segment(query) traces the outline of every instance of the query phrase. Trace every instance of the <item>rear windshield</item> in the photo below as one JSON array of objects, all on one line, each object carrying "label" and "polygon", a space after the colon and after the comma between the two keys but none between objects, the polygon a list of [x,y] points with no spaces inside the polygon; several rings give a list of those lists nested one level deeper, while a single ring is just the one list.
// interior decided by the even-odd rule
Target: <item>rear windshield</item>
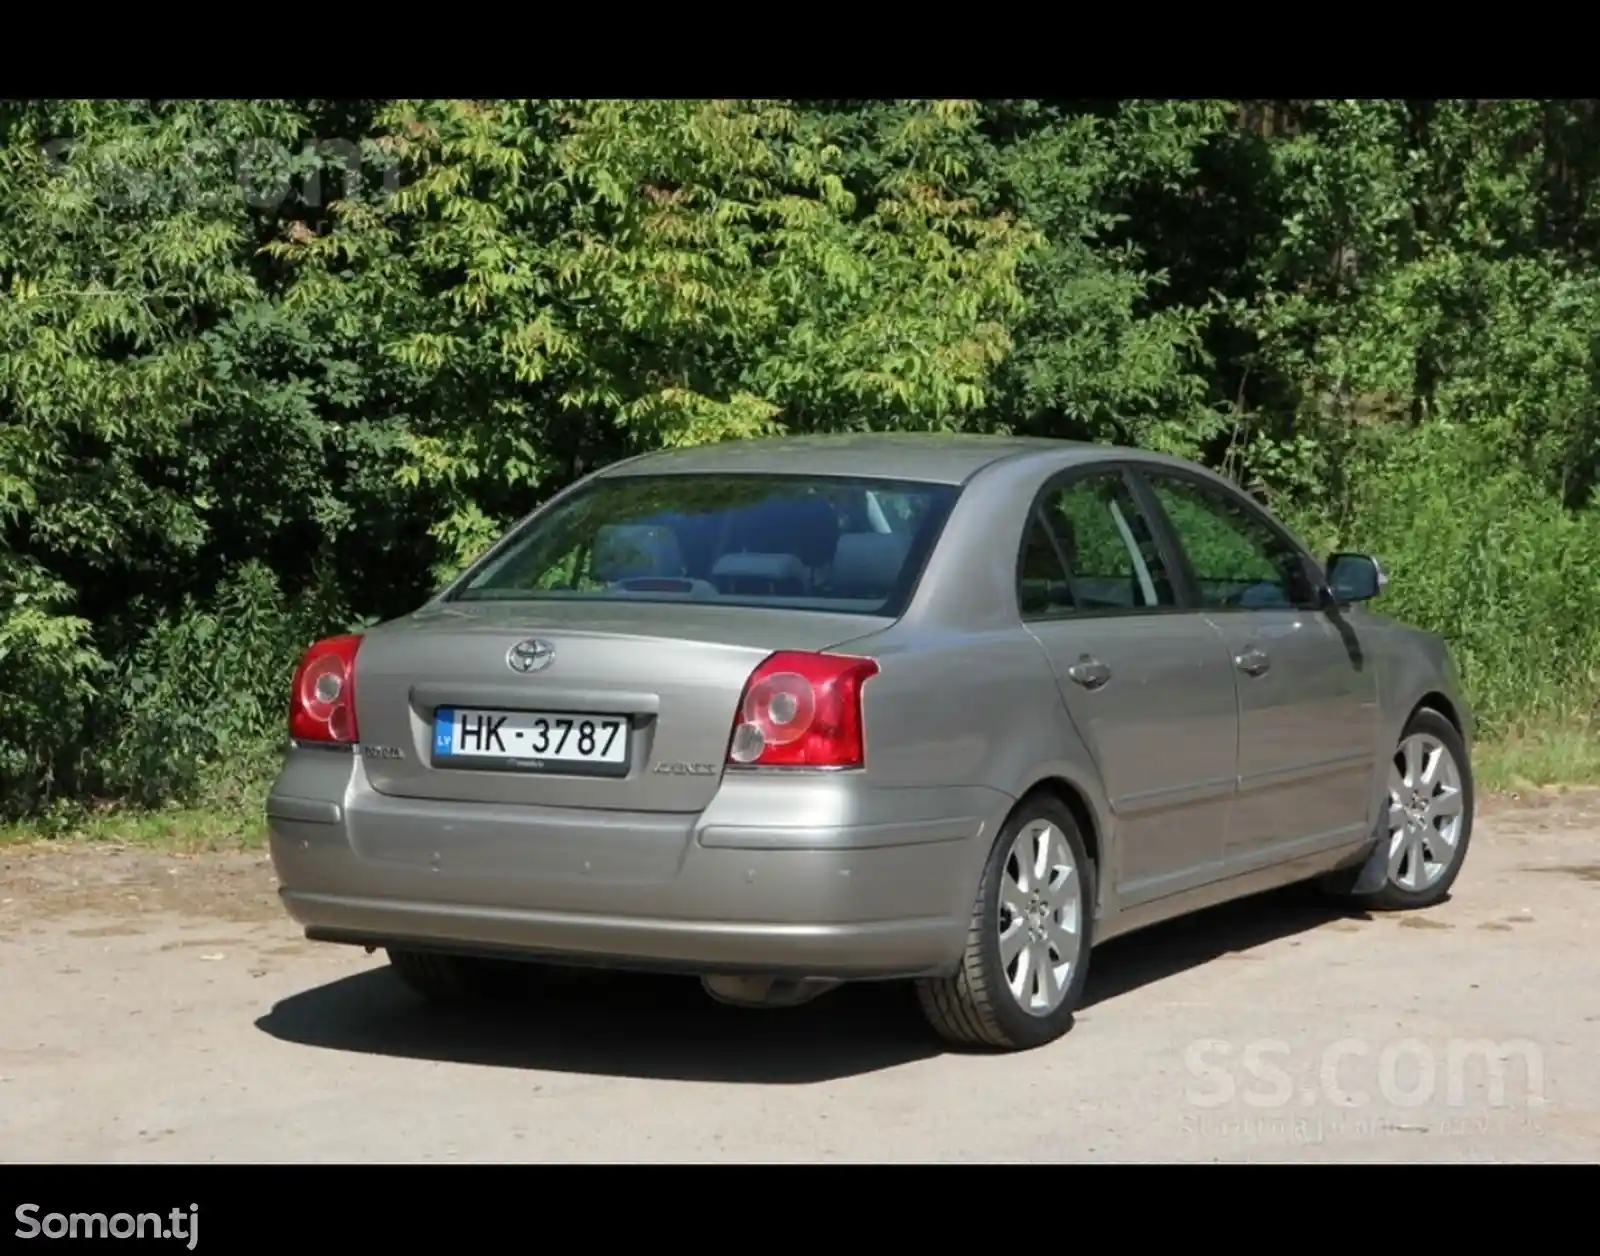
[{"label": "rear windshield", "polygon": [[825,477],[681,474],[598,479],[533,519],[450,595],[450,600],[700,601],[721,604],[898,616],[908,601],[959,490],[945,485]]}]

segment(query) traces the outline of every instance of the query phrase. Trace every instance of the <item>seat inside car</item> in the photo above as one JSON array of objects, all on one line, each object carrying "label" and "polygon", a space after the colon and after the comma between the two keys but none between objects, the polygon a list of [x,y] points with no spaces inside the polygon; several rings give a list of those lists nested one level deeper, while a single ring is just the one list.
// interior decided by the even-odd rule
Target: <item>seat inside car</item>
[{"label": "seat inside car", "polygon": [[832,557],[839,530],[838,517],[828,500],[818,496],[767,500],[739,511],[733,518],[727,543],[712,571],[711,580],[723,593],[800,597],[811,592],[816,574]]},{"label": "seat inside car", "polygon": [[832,556],[839,532],[838,518],[831,504],[821,496],[808,496],[769,500],[741,510],[733,519],[726,552],[793,554],[809,569],[821,568]]},{"label": "seat inside car", "polygon": [[833,556],[830,586],[834,595],[842,598],[882,600],[888,597],[897,583],[909,550],[909,538],[894,533],[852,532],[840,536]]}]

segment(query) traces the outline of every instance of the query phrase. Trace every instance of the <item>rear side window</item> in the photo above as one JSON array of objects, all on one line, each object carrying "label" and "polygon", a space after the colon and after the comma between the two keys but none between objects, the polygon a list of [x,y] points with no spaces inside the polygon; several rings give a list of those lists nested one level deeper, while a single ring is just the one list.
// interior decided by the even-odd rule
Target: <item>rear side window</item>
[{"label": "rear side window", "polygon": [[532,520],[452,595],[452,600],[694,601],[895,616],[903,610],[960,489],[953,486],[829,477],[684,474],[601,478]]}]

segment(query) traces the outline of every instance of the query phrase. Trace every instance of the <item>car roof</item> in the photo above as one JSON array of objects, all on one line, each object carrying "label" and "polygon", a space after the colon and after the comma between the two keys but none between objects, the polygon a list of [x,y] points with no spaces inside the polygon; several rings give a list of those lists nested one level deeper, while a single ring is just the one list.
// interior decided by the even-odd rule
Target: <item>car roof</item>
[{"label": "car roof", "polygon": [[993,462],[1029,454],[1078,454],[1083,461],[1139,454],[1133,450],[1085,442],[958,433],[873,433],[792,436],[725,442],[646,454],[609,467],[599,474],[604,477],[667,474],[714,473],[777,473],[801,475],[836,475],[959,485]]}]

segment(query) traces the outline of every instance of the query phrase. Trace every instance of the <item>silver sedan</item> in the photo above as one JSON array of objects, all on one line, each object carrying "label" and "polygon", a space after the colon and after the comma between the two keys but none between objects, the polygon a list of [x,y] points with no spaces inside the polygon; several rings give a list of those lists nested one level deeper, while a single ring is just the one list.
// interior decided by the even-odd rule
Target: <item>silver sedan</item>
[{"label": "silver sedan", "polygon": [[554,497],[419,611],[366,632],[313,645],[293,677],[289,751],[266,807],[283,902],[311,939],[386,949],[399,977],[431,999],[482,994],[530,962],[699,974],[713,997],[754,1006],[800,1002],[846,980],[912,979],[931,1025],[949,1040],[1010,1050],[1039,1046],[1069,1029],[1094,942],[1300,879],[1378,909],[1425,908],[1445,898],[1468,848],[1473,812],[1469,714],[1444,642],[1366,611],[1386,580],[1374,558],[1340,552],[1319,563],[1270,514],[1228,482],[1184,460],[1114,447],[1003,438],[861,435],[744,442],[647,455],[596,472]]}]

